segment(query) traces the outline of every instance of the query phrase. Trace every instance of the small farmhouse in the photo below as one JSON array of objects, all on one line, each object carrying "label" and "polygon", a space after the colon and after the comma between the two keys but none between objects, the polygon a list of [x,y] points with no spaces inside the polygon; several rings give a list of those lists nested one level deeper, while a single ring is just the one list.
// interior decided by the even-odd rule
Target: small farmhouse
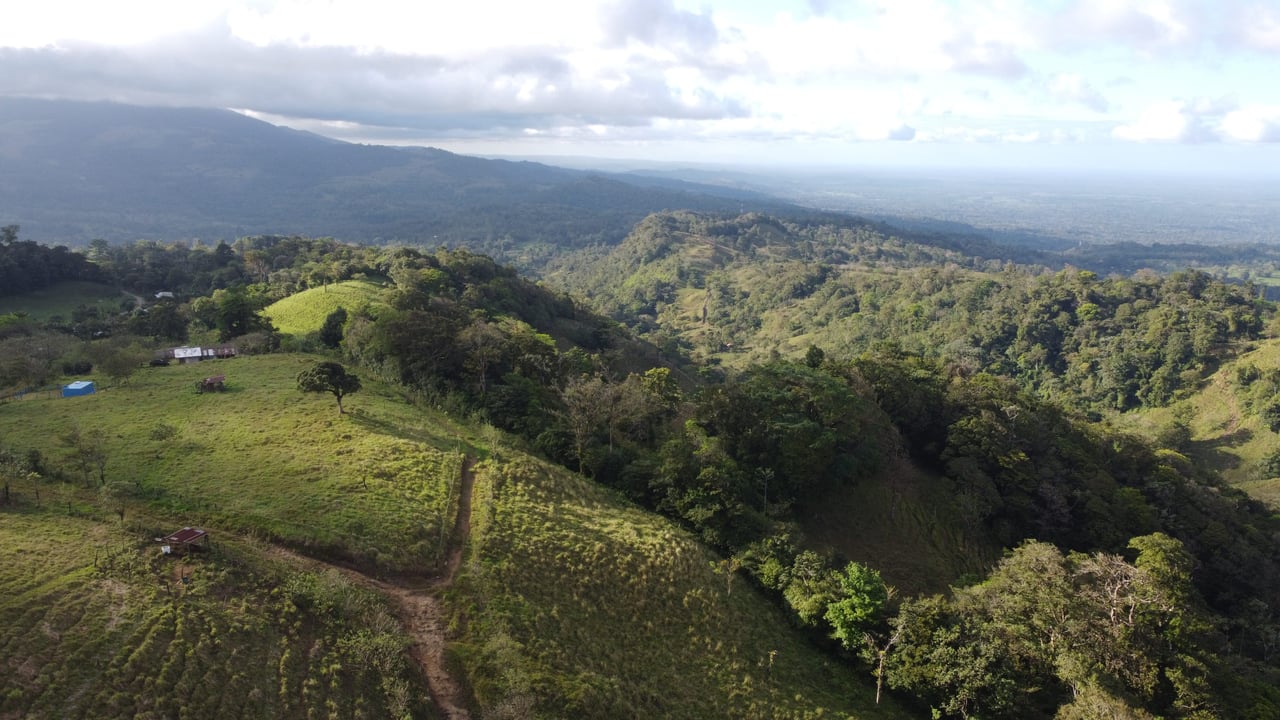
[{"label": "small farmhouse", "polygon": [[173,359],[185,364],[210,359],[221,359],[235,357],[237,353],[236,348],[228,344],[214,347],[179,347],[166,351],[162,359]]}]

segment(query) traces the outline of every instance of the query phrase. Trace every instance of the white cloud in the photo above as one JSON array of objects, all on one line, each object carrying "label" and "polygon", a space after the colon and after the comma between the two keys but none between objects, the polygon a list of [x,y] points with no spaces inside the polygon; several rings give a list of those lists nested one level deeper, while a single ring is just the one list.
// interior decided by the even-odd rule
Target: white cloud
[{"label": "white cloud", "polygon": [[1280,142],[1280,104],[1271,106],[1252,106],[1233,111],[1227,114],[1222,122],[1223,135],[1229,139],[1247,142]]},{"label": "white cloud", "polygon": [[1118,42],[1143,52],[1149,52],[1189,45],[1197,39],[1195,29],[1205,24],[1199,16],[1199,6],[1189,2],[1174,0],[1077,0],[1058,14],[1042,18],[1042,33],[1051,44],[1059,46],[1084,46]]},{"label": "white cloud", "polygon": [[1201,142],[1214,139],[1214,134],[1204,122],[1204,114],[1200,112],[1190,103],[1183,101],[1169,101],[1150,106],[1145,109],[1135,121],[1118,126],[1113,130],[1113,136],[1119,139],[1141,142],[1159,141],[1170,142]]},{"label": "white cloud", "polygon": [[1110,105],[1106,98],[1093,86],[1078,73],[1058,73],[1051,78],[1049,82],[1050,93],[1060,100],[1070,102],[1079,103],[1090,109],[1100,113],[1108,110]]},{"label": "white cloud", "polygon": [[1269,5],[1261,2],[1253,2],[1239,8],[1233,15],[1232,22],[1227,33],[1227,42],[1239,42],[1250,48],[1267,52],[1280,53],[1280,10],[1273,4]]},{"label": "white cloud", "polygon": [[[603,142],[737,138],[842,142],[899,139],[946,142],[1052,143],[1091,139],[1184,142],[1224,139],[1256,143],[1273,138],[1274,116],[1261,109],[1280,105],[1268,68],[1247,63],[1261,54],[1280,51],[1280,8],[1274,0],[870,0],[850,4],[823,0],[559,0],[551,5],[509,0],[410,2],[399,0],[139,0],[32,2],[0,26],[0,94],[243,108],[324,132],[393,140],[415,137],[561,137]],[[1240,102],[1166,100],[1227,94]]]}]

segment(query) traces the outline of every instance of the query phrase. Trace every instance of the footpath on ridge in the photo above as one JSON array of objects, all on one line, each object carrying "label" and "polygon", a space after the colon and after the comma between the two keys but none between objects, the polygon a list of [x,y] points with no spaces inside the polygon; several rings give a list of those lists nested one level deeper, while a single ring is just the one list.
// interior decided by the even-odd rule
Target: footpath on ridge
[{"label": "footpath on ridge", "polygon": [[380,580],[346,566],[316,560],[277,546],[274,551],[304,564],[331,567],[361,586],[378,591],[394,601],[397,615],[404,631],[411,640],[410,653],[420,668],[434,703],[447,720],[470,720],[461,683],[450,674],[445,665],[444,654],[447,642],[443,607],[438,596],[451,587],[460,568],[465,545],[470,532],[472,498],[474,485],[473,460],[468,457],[463,460],[461,472],[458,509],[443,571],[424,585],[416,586],[401,582]]}]

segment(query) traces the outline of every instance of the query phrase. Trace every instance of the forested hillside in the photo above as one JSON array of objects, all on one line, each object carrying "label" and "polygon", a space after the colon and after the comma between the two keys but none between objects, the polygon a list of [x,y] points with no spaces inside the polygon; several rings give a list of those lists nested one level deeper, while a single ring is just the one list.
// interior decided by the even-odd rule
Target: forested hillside
[{"label": "forested hillside", "polygon": [[[134,403],[114,436],[26,398],[3,407],[7,512],[33,513],[38,488],[73,498],[81,513],[185,513],[368,572],[440,571],[455,494],[448,483],[409,481],[444,456],[486,458],[459,471],[470,487],[465,558],[439,592],[452,619],[450,668],[464,676],[471,708],[504,716],[898,716],[1013,718],[1267,718],[1277,713],[1275,638],[1280,635],[1280,533],[1272,510],[1224,482],[1211,466],[1191,461],[1187,424],[1143,438],[1101,421],[1183,400],[1245,348],[1262,344],[1274,309],[1251,291],[1196,271],[1106,278],[972,257],[958,248],[892,237],[865,223],[669,213],[646,218],[618,248],[594,248],[564,260],[551,279],[576,287],[614,319],[595,315],[571,295],[523,279],[511,269],[470,251],[361,246],[294,236],[256,236],[213,247],[155,243],[91,247],[87,256],[105,275],[146,302],[72,323],[13,316],[4,322],[3,386],[17,391],[74,374],[96,377],[107,391],[83,405],[107,416],[114,397]],[[223,362],[231,383],[242,366],[244,389],[210,397],[185,394],[181,405],[225,401],[248,419],[244,432],[219,411],[198,428],[178,424],[179,401],[164,399],[164,377],[199,380],[201,366],[141,368],[157,347],[228,342],[250,357]],[[293,377],[323,358],[363,377],[344,406],[293,391]],[[207,482],[187,484],[189,456],[225,445],[250,455],[287,442],[280,459],[239,460],[239,474],[201,468]],[[161,406],[190,451],[170,456],[163,431],[142,421]],[[434,519],[395,544],[405,508],[422,506]],[[146,473],[137,488],[109,486],[121,468],[118,452]],[[1269,371],[1240,365],[1239,382],[1270,388]]]},{"label": "forested hillside", "polygon": [[1090,271],[1068,269],[1050,273],[1043,268],[1013,265],[885,234],[884,228],[856,224],[801,223],[752,214],[728,219],[677,212],[649,217],[617,248],[593,255],[578,254],[550,276],[579,292],[605,312],[664,347],[686,349],[711,362],[739,365],[779,353],[797,358],[811,345],[843,358],[883,343],[942,360],[966,372],[987,372],[1016,379],[1024,387],[1068,405],[1099,410],[1159,406],[1190,388],[1240,343],[1256,339],[1263,328],[1263,311],[1253,287],[1229,284],[1192,269],[1161,276],[1151,272],[1102,278]]}]

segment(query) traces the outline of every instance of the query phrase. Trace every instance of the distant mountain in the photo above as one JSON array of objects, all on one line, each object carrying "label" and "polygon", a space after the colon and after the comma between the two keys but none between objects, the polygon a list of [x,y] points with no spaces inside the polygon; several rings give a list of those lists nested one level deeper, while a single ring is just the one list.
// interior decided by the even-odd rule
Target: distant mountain
[{"label": "distant mountain", "polygon": [[142,107],[0,97],[0,224],[20,223],[25,237],[47,242],[82,243],[94,238],[113,240],[199,238],[214,239],[266,233],[329,235],[355,241],[402,241],[469,246],[514,259],[538,257],[561,246],[619,242],[635,223],[653,211],[678,208],[715,212],[750,210],[796,211],[800,209],[752,192],[685,182],[562,169],[536,163],[480,159],[433,149],[356,145],[269,124],[230,111]]}]

